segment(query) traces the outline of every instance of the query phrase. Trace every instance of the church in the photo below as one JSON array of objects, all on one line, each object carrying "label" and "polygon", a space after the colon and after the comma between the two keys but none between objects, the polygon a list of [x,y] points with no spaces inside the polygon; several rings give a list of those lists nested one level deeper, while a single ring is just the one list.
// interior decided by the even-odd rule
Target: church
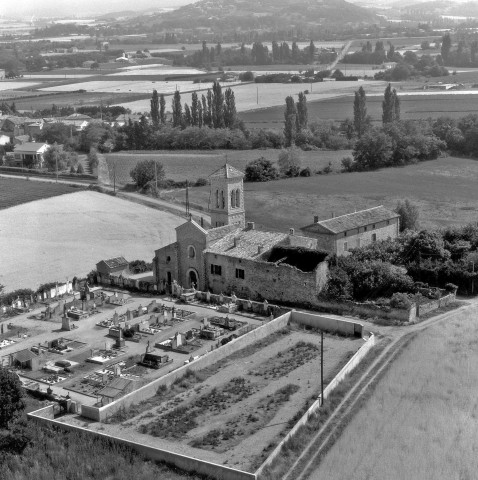
[{"label": "church", "polygon": [[319,222],[318,217],[314,217],[314,223],[301,229],[307,235],[298,235],[292,228],[286,233],[264,231],[256,229],[254,222],[246,222],[244,203],[243,173],[226,163],[210,176],[210,196],[212,204],[210,208],[211,228],[206,229],[191,218],[176,228],[176,242],[155,251],[153,262],[155,283],[159,291],[169,291],[174,280],[186,289],[194,286],[197,290],[229,294],[233,293],[242,298],[294,303],[312,303],[327,282],[328,265],[326,259],[330,253],[346,254],[349,247],[361,245],[379,238],[395,237],[398,233],[398,215],[381,207],[377,207]]}]

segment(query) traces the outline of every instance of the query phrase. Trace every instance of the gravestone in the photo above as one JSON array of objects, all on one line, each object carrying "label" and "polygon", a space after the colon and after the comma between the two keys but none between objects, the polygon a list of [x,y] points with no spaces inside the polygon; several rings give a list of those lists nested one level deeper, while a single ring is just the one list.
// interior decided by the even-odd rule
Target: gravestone
[{"label": "gravestone", "polygon": [[62,318],[62,330],[69,331],[71,330],[70,319],[67,315],[64,315]]},{"label": "gravestone", "polygon": [[126,320],[129,321],[132,319],[132,312],[128,309],[126,312]]}]

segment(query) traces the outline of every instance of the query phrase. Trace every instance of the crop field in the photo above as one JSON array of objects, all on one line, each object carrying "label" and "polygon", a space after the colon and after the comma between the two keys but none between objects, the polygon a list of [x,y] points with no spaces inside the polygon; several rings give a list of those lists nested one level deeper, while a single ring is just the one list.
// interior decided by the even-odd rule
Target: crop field
[{"label": "crop field", "polygon": [[[139,161],[148,160],[155,160],[163,164],[166,178],[178,181],[188,180],[193,182],[200,178],[206,178],[226,162],[244,172],[246,167],[247,163],[263,156],[276,164],[280,150],[272,149],[266,150],[244,150],[182,151],[173,152],[169,151],[147,152],[121,152],[104,155],[108,165],[111,182],[113,182],[114,172],[116,176],[116,183],[122,185],[133,182],[129,173]],[[341,167],[341,159],[346,156],[351,156],[351,151],[300,151],[301,158],[303,167],[310,167],[312,171],[321,170],[331,162],[334,169],[338,171]]]},{"label": "crop field", "polygon": [[[432,117],[449,116],[458,118],[478,111],[478,89],[462,93],[462,91],[448,92],[404,92],[398,91],[401,103],[401,119],[419,119]],[[317,101],[313,95],[308,95],[308,110],[309,122],[316,120],[325,120],[342,121],[348,118],[353,118],[353,94],[347,94],[333,98],[328,98]],[[248,127],[282,129],[284,122],[284,107],[281,105],[261,110],[242,112],[240,117]],[[372,89],[365,87],[367,98],[367,111],[374,122],[382,122],[383,86],[377,90],[376,86]],[[356,90],[362,83],[356,85]]]},{"label": "crop field", "polygon": [[[323,219],[379,205],[394,209],[398,201],[408,199],[418,206],[420,213],[419,224],[425,228],[475,222],[478,208],[478,160],[454,157],[444,157],[439,159],[399,168],[384,169],[379,171],[321,175],[311,177],[279,180],[265,183],[245,183],[245,203],[247,219],[264,228],[283,231],[289,227],[299,228],[312,222],[314,214]],[[209,187],[192,188],[189,195],[191,203],[207,207],[209,198]],[[180,201],[184,200],[184,194],[180,192],[173,192],[167,195]]]},{"label": "crop field", "polygon": [[[119,432],[137,441],[250,471],[255,469],[262,463],[270,449],[296,421],[298,412],[316,398],[320,391],[320,335],[293,326],[276,333],[235,353],[218,363],[180,379],[167,389],[160,389],[157,395],[117,415],[101,426],[106,434]],[[330,335],[324,335],[324,382],[329,382],[362,344],[364,340]]]},{"label": "crop field", "polygon": [[19,205],[0,211],[0,251],[9,253],[1,256],[0,282],[9,290],[20,288],[35,288],[45,282],[70,280],[75,276],[85,275],[94,268],[99,260],[120,256],[124,256],[128,260],[142,259],[149,262],[154,255],[154,250],[174,241],[174,228],[184,221],[179,217],[110,196],[90,191],[84,191]]},{"label": "crop field", "polygon": [[[318,99],[332,98],[343,95],[352,94],[359,87],[358,82],[348,81],[346,82],[320,82],[311,84],[305,83],[297,83],[279,84],[275,83],[269,84],[254,83],[232,86],[231,87],[234,92],[237,111],[241,112],[251,110],[258,110],[275,106],[281,106],[285,104],[285,98],[289,95],[296,96],[301,92],[308,90],[311,92],[308,96],[308,102]],[[149,99],[132,102],[127,102],[121,103],[121,105],[134,111],[150,111]],[[372,81],[364,81],[359,83],[366,88],[373,89],[383,92],[386,86],[386,82]],[[187,93],[181,96],[182,101],[191,104],[191,94]]]},{"label": "crop field", "polygon": [[29,181],[22,179],[0,177],[0,210],[30,202],[70,193],[77,192],[78,188],[59,183],[59,184],[47,182]]},{"label": "crop field", "polygon": [[306,478],[313,480],[325,478],[332,480],[397,480],[406,478],[443,480],[453,478],[474,479],[478,470],[478,440],[476,433],[478,426],[478,371],[475,367],[478,361],[476,333],[476,306],[472,309],[458,313],[453,319],[427,329],[412,340],[377,385],[371,397],[356,414],[314,472]]}]

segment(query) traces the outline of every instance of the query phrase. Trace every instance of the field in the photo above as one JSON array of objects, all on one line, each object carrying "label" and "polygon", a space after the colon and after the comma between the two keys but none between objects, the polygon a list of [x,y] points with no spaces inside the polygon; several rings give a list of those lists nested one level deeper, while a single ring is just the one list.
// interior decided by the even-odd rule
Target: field
[{"label": "field", "polygon": [[[115,164],[117,184],[131,183],[130,171],[139,161],[148,160],[155,160],[163,164],[166,178],[178,181],[188,180],[192,182],[200,178],[206,178],[226,162],[244,172],[247,163],[262,156],[273,162],[277,162],[279,150],[269,149],[265,150],[243,150],[183,151],[133,152],[105,154],[109,169],[111,181],[113,182],[113,173]],[[351,151],[300,151],[303,167],[309,166],[313,171],[323,169],[330,161],[336,169],[340,169],[342,157],[351,155]]]},{"label": "field", "polygon": [[[314,215],[319,215],[320,219],[330,218],[332,214],[339,215],[383,204],[387,207],[394,208],[398,202],[407,198],[418,206],[420,211],[420,224],[424,227],[432,227],[476,222],[476,212],[478,208],[478,160],[453,157],[446,157],[433,161],[424,162],[406,167],[385,169],[373,172],[321,175],[305,178],[287,179],[264,183],[245,183],[245,202],[247,219],[269,229],[284,231],[288,227],[298,228],[312,222]],[[194,204],[207,206],[209,197],[209,187],[191,188],[190,201]],[[181,192],[168,194],[182,201],[185,195]]]},{"label": "field", "polygon": [[85,275],[94,268],[99,260],[124,255],[127,260],[142,259],[150,262],[154,254],[154,250],[174,241],[174,230],[183,220],[175,216],[110,196],[94,192],[85,191],[16,206],[0,211],[0,251],[9,253],[2,256],[0,272],[0,282],[9,290],[23,287],[34,288],[45,282],[70,280],[75,276]]},{"label": "field", "polygon": [[30,202],[37,200],[44,199],[78,191],[78,188],[59,183],[59,184],[47,182],[27,181],[23,179],[7,178],[0,177],[0,210]]},{"label": "field", "polygon": [[378,383],[372,396],[355,416],[314,473],[307,478],[311,480],[326,478],[333,480],[373,480],[386,479],[391,480],[407,478],[443,480],[452,478],[474,479],[478,470],[478,459],[476,455],[478,444],[476,433],[478,426],[478,370],[474,367],[478,361],[476,334],[476,307],[459,314],[451,321],[430,328],[418,335],[393,364],[383,379]]},{"label": "field", "polygon": [[[478,113],[478,89],[472,91],[438,92],[406,92],[398,91],[401,103],[401,119],[420,119],[432,117],[448,116],[459,118],[471,113]],[[316,120],[327,120],[342,121],[348,118],[353,118],[353,94],[316,101],[313,95],[308,95],[308,110],[309,122]],[[261,110],[242,112],[240,117],[248,127],[282,129],[284,121],[284,109],[282,105]],[[382,115],[383,87],[379,94],[376,87],[372,90],[364,86],[367,96],[367,111],[374,122],[382,122]],[[361,85],[356,83],[356,90]]]},{"label": "field", "polygon": [[[308,96],[308,102],[318,99],[332,98],[348,94],[352,94],[358,87],[357,82],[348,82],[321,82],[317,83],[279,84],[275,83],[269,84],[254,83],[234,86],[230,86],[234,92],[237,111],[241,112],[245,111],[262,109],[285,104],[285,97],[289,95],[295,96],[307,89],[311,92]],[[121,103],[122,106],[129,108],[133,111],[149,111],[150,108],[149,99],[127,102]],[[359,83],[370,90],[379,92],[383,92],[386,86],[385,82],[371,81],[364,81]],[[181,96],[182,101],[191,104],[191,94],[187,93]]]},{"label": "field", "polygon": [[[297,415],[320,392],[320,336],[312,331],[305,331],[296,326],[276,333],[231,355],[220,362],[198,372],[191,373],[168,389],[160,389],[156,396],[126,411],[122,411],[107,424],[91,425],[91,428],[101,428],[105,433],[118,434],[137,441],[242,469],[253,470],[263,461],[272,443],[276,443],[294,423]],[[324,339],[325,383],[331,380],[344,364],[363,343],[362,339],[326,335]]]}]

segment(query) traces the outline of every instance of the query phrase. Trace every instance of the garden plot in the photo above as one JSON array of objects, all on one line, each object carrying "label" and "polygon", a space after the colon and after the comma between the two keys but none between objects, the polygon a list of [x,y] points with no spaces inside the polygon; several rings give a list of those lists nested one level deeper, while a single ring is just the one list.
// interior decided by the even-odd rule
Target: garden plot
[{"label": "garden plot", "polygon": [[[257,467],[301,415],[305,408],[320,394],[320,336],[317,332],[305,331],[297,327],[290,327],[274,334],[239,351],[206,369],[196,372],[191,372],[178,380],[169,388],[160,388],[157,395],[139,404],[119,412],[100,427],[106,432],[125,434],[139,442],[251,471]],[[360,339],[324,335],[324,371],[325,385],[329,382],[364,342]]]}]

